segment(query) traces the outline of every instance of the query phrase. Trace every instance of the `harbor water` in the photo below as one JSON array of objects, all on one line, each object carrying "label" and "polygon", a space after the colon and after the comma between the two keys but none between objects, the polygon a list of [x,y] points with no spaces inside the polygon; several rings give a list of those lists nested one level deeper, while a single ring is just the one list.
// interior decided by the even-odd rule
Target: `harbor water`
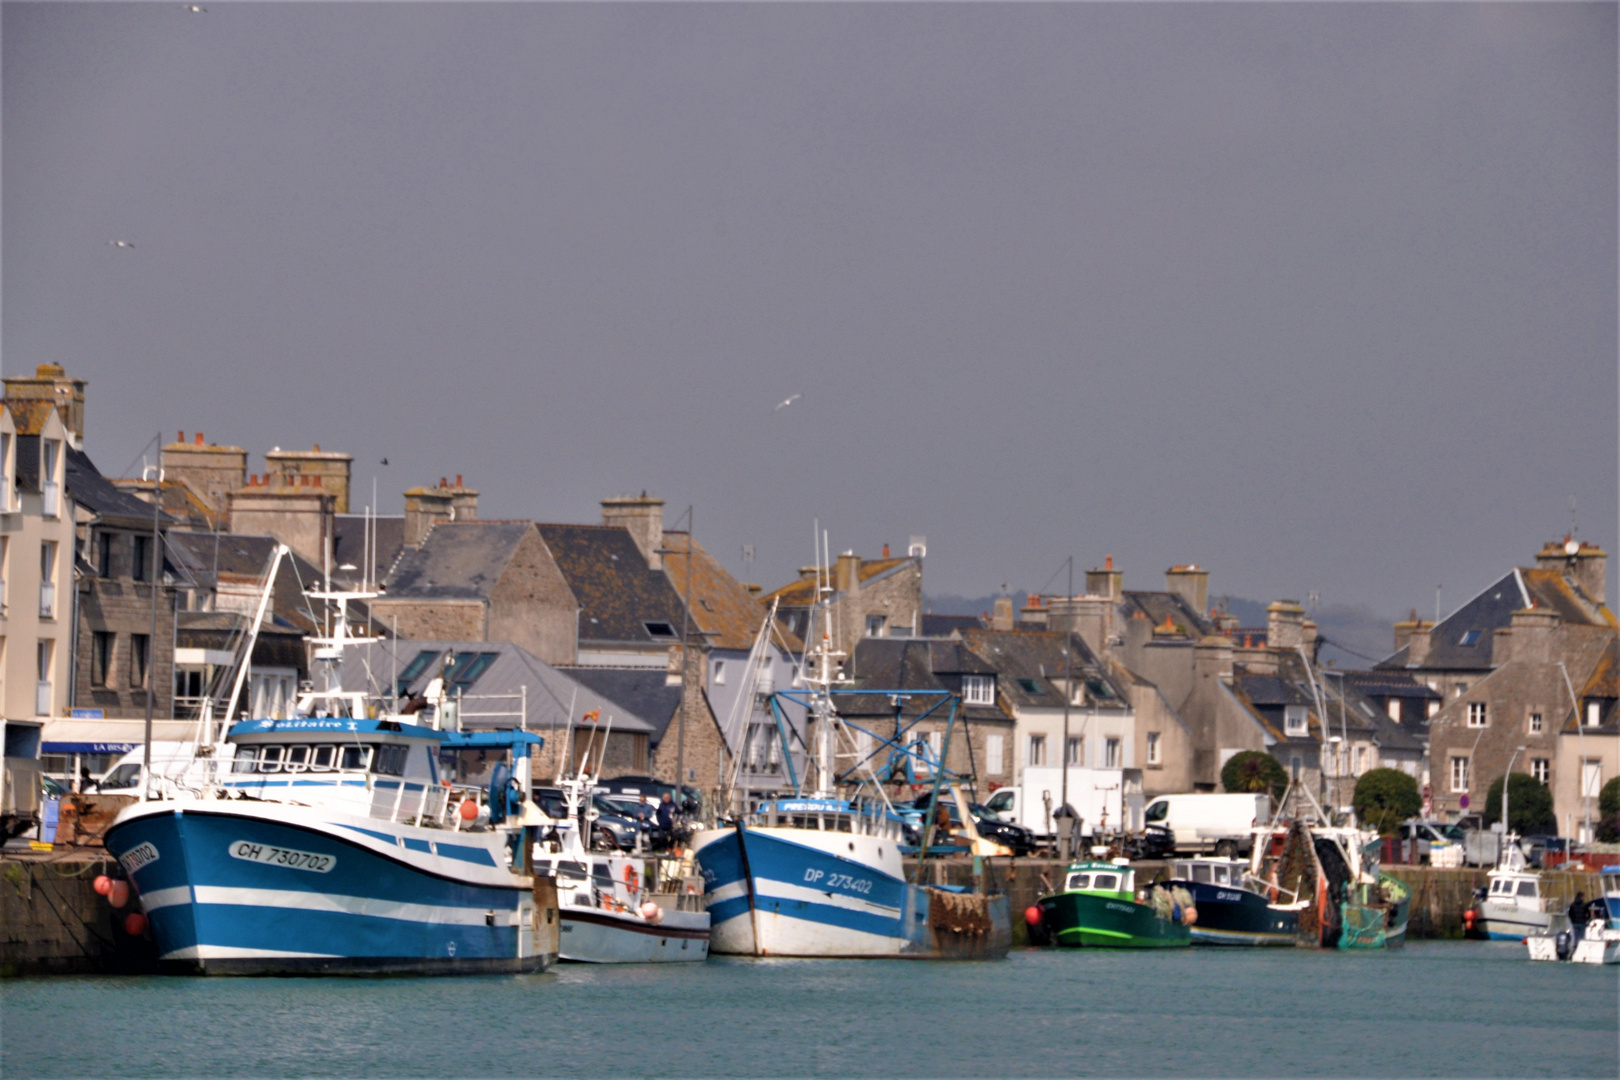
[{"label": "harbor water", "polygon": [[1300,949],[1190,949],[1137,952],[1018,950],[1001,962],[730,960],[666,967],[563,966],[542,975],[504,977],[371,979],[91,977],[17,979],[0,985],[0,1074],[8,1077],[115,1076],[933,1076],[1115,1075],[1620,1076],[1620,972],[1613,968],[1529,963],[1519,943],[1416,942],[1402,950],[1348,954]]}]

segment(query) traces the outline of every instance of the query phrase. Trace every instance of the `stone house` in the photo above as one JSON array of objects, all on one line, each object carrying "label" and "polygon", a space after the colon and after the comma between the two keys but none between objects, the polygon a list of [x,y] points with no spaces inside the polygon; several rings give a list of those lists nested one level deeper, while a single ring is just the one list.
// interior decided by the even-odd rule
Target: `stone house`
[{"label": "stone house", "polygon": [[842,553],[831,568],[805,567],[798,580],[759,598],[767,609],[776,604],[779,619],[786,631],[805,641],[830,629],[817,623],[812,633],[812,622],[822,618],[817,607],[818,577],[830,589],[828,619],[835,647],[849,651],[858,640],[871,637],[919,637],[922,626],[922,557],[920,543],[912,549],[920,553],[891,559],[886,545],[881,559],[865,560],[851,552]]},{"label": "stone house", "polygon": [[[1603,775],[1603,753],[1578,749],[1586,732],[1602,732],[1611,719],[1600,706],[1588,716],[1598,693],[1582,699],[1579,690],[1601,686],[1602,661],[1620,632],[1620,624],[1603,603],[1606,554],[1593,546],[1572,541],[1544,546],[1534,567],[1515,569],[1427,632],[1419,632],[1385,664],[1403,666],[1445,695],[1446,701],[1430,722],[1431,785],[1436,813],[1451,818],[1483,811],[1489,785],[1511,769],[1524,772],[1552,788],[1558,826],[1578,834],[1584,815],[1577,773]],[[1573,753],[1565,748],[1570,738],[1578,744]]]},{"label": "stone house", "polygon": [[82,446],[84,381],[67,377],[61,366],[41,364],[33,377],[6,377],[4,409],[0,409],[0,613],[0,705],[10,739],[29,724],[67,715],[72,693],[73,587],[76,507],[66,485],[67,451]]},{"label": "stone house", "polygon": [[1561,723],[1552,781],[1555,808],[1564,836],[1593,836],[1600,819],[1599,799],[1603,786],[1620,775],[1620,675],[1620,640],[1610,639],[1589,678],[1577,689],[1576,707],[1569,710]]}]

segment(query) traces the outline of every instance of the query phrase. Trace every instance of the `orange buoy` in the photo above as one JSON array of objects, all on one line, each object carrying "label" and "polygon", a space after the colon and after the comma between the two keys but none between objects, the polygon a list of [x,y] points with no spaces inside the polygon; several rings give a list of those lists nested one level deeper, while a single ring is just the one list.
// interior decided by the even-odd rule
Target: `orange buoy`
[{"label": "orange buoy", "polygon": [[148,921],[145,915],[139,912],[131,912],[124,918],[124,929],[129,936],[139,937],[147,930]]},{"label": "orange buoy", "polygon": [[1190,927],[1197,922],[1198,914],[1195,907],[1188,907],[1183,910],[1183,924]]},{"label": "orange buoy", "polygon": [[96,893],[103,896],[107,896],[110,891],[112,883],[112,879],[106,875],[99,875],[94,879],[93,888]]},{"label": "orange buoy", "polygon": [[1042,917],[1041,909],[1036,905],[1032,905],[1026,909],[1024,914],[1027,925],[1032,927],[1037,926],[1041,923]]},{"label": "orange buoy", "polygon": [[466,799],[460,804],[459,812],[461,819],[468,822],[475,820],[478,814],[478,805],[471,799]]},{"label": "orange buoy", "polygon": [[128,901],[130,890],[127,882],[122,880],[115,880],[111,882],[108,894],[108,901],[113,908],[123,908]]}]

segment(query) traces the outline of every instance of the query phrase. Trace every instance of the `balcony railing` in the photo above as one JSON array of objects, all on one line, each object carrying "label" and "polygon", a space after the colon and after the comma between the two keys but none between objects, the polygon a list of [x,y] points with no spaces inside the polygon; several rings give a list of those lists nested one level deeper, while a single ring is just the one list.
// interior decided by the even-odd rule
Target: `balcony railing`
[{"label": "balcony railing", "polygon": [[35,716],[52,716],[52,684],[48,681],[37,681],[36,686],[36,703]]},{"label": "balcony railing", "polygon": [[40,586],[39,607],[39,618],[54,618],[56,601],[55,596],[56,590],[54,582],[42,582]]},{"label": "balcony railing", "polygon": [[58,482],[52,481],[47,481],[42,484],[43,501],[42,506],[42,515],[49,517],[59,516],[60,511],[60,486]]}]

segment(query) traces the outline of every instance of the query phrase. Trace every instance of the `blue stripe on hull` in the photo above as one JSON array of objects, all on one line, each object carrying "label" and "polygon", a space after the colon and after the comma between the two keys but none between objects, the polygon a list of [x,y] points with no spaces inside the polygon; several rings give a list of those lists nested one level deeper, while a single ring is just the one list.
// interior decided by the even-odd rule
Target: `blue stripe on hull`
[{"label": "blue stripe on hull", "polygon": [[[161,955],[190,955],[196,948],[316,954],[319,958],[210,959],[205,955],[194,964],[205,970],[427,970],[435,966],[472,970],[538,969],[540,957],[518,960],[518,929],[511,923],[525,890],[475,885],[422,872],[325,831],[252,818],[178,811],[137,817],[111,829],[106,846],[116,856],[149,842],[160,854],[133,874],[142,895],[173,889],[231,890],[229,902],[172,903],[147,913]],[[333,869],[319,873],[235,858],[227,852],[231,844],[244,841],[334,857]],[[400,918],[320,908],[354,901],[414,905],[418,917]],[[497,925],[486,925],[489,911]]]}]

